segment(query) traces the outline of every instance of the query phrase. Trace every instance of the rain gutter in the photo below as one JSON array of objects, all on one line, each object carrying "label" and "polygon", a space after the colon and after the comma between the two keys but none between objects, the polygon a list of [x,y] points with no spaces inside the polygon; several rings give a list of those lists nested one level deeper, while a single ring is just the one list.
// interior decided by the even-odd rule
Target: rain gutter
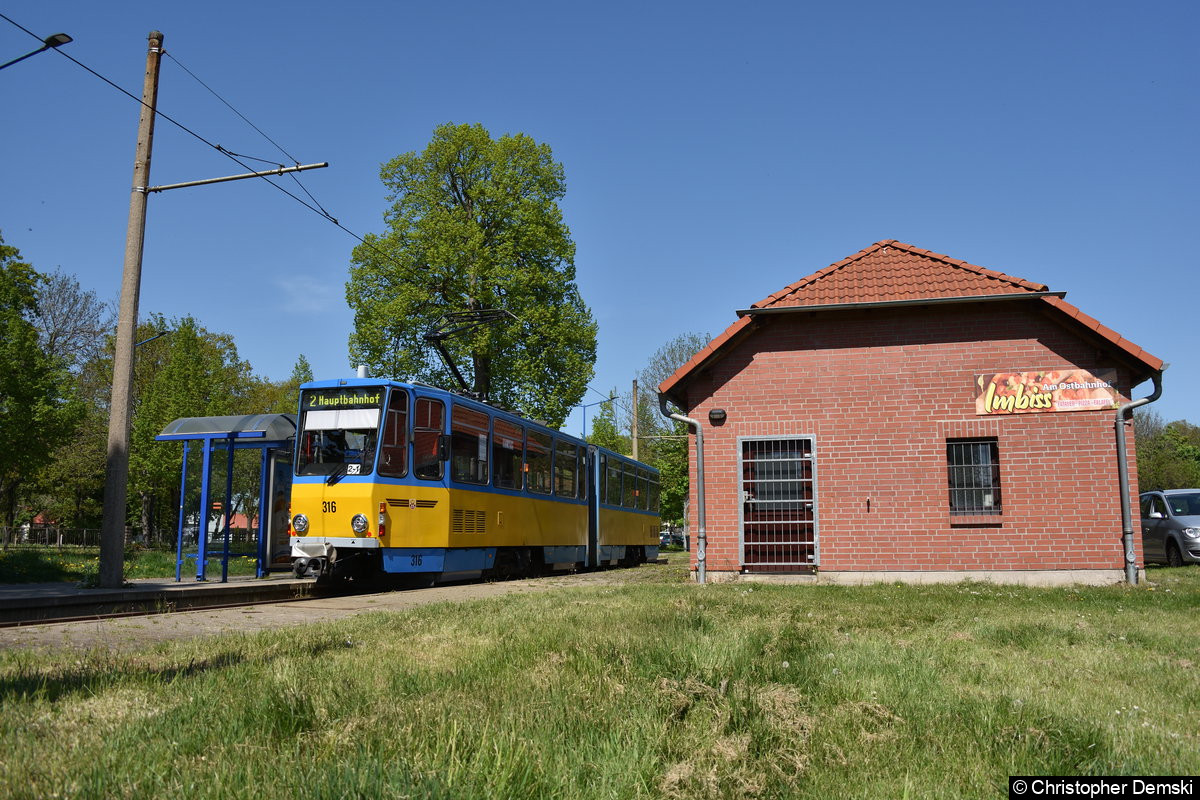
[{"label": "rain gutter", "polygon": [[1133,532],[1126,446],[1125,427],[1135,408],[1149,404],[1159,399],[1162,392],[1162,373],[1170,365],[1164,364],[1162,368],[1152,373],[1153,390],[1150,396],[1121,405],[1117,410],[1114,424],[1115,428],[1122,521],[1122,545],[1124,553],[1124,563],[1125,581],[1132,586],[1138,583],[1136,556],[1133,541]]},{"label": "rain gutter", "polygon": [[1067,293],[1062,291],[1029,292],[1007,293],[988,295],[906,299],[898,300],[807,305],[777,306],[736,310],[738,317],[817,311],[885,308],[890,307],[921,306],[988,302],[1048,297],[1064,298]]},{"label": "rain gutter", "polygon": [[698,524],[696,552],[697,556],[697,584],[706,584],[706,523],[703,442],[703,432],[699,421],[680,414],[673,413],[668,410],[666,394],[658,393],[660,411],[664,417],[685,423],[694,430],[696,442],[696,460],[697,510]]}]

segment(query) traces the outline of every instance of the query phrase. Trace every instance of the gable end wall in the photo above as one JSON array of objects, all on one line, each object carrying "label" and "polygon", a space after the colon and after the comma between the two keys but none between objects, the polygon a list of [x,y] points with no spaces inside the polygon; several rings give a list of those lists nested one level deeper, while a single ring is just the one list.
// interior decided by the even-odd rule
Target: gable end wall
[{"label": "gable end wall", "polygon": [[[1026,308],[974,305],[851,313],[780,315],[770,320],[688,384],[688,413],[705,427],[708,569],[715,572],[740,570],[738,546],[741,491],[738,469],[738,436],[815,436],[820,571],[1120,570],[1123,566],[1113,410],[982,417],[975,415],[974,377],[979,373],[1076,368],[1091,370],[1117,368],[1120,393],[1128,399],[1130,375],[1114,359],[1043,315]],[[999,528],[955,525],[948,511],[945,439],[993,435],[999,442],[1003,512]],[[727,423],[713,427],[706,416],[713,407],[727,410]],[[1132,429],[1127,436],[1133,494],[1137,492]],[[690,526],[696,531],[694,480]]]}]

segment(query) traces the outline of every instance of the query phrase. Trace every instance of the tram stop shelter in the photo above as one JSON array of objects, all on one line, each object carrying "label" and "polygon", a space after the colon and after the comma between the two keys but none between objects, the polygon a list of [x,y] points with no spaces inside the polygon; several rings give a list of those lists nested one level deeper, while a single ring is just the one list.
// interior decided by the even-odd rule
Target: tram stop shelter
[{"label": "tram stop shelter", "polygon": [[[196,559],[196,581],[205,581],[210,551],[220,546],[221,582],[227,582],[229,556],[256,556],[257,577],[266,577],[280,549],[287,550],[287,515],[291,481],[291,450],[296,430],[296,417],[292,414],[257,414],[240,416],[191,417],[175,419],[156,437],[156,441],[179,441],[183,443],[177,547],[176,582],[180,581],[185,560]],[[259,451],[256,519],[245,513],[245,525],[256,529],[256,546],[252,552],[231,552],[235,496],[247,506],[253,487],[249,485],[255,482],[248,470],[235,470],[235,452]],[[196,490],[189,491],[189,463],[197,449],[201,460],[198,505],[189,503]],[[225,460],[223,493],[214,498],[213,465],[222,454]],[[185,552],[192,543],[188,519],[195,519],[194,552]],[[218,508],[221,512],[212,531],[209,519]]]}]

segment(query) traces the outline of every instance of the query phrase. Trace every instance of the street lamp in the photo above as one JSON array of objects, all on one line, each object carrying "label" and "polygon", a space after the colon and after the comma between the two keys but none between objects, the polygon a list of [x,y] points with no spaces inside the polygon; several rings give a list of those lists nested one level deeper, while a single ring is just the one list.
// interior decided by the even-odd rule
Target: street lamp
[{"label": "street lamp", "polygon": [[59,33],[46,37],[43,41],[42,47],[24,55],[0,65],[0,69],[6,68],[51,48],[57,48],[72,41],[72,37],[64,33]]},{"label": "street lamp", "polygon": [[174,332],[175,331],[169,329],[160,332],[148,338],[138,342],[134,346],[135,348],[143,345]]}]

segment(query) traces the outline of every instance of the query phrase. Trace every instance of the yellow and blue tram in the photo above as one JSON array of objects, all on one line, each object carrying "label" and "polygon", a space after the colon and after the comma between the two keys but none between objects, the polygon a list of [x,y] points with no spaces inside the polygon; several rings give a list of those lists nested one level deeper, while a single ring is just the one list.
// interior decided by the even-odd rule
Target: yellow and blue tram
[{"label": "yellow and blue tram", "polygon": [[290,513],[290,544],[294,573],[328,580],[369,578],[380,573],[406,575],[429,581],[540,573],[547,570],[635,564],[658,558],[659,474],[654,468],[492,406],[430,386],[375,379],[357,378],[306,383],[301,387]]}]

